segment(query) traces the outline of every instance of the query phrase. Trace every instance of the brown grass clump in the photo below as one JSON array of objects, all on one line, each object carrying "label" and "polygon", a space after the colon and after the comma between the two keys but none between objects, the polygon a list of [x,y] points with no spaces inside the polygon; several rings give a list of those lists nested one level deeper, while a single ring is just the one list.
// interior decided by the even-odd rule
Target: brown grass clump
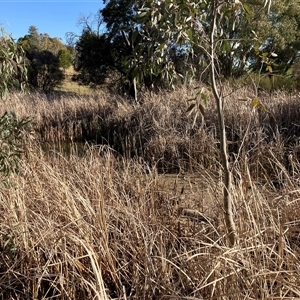
[{"label": "brown grass clump", "polygon": [[239,244],[234,248],[227,247],[223,217],[220,190],[212,176],[207,173],[199,176],[198,188],[205,188],[204,199],[211,199],[204,205],[208,222],[199,222],[179,213],[183,209],[191,209],[196,205],[191,194],[184,199],[185,192],[162,188],[165,179],[159,176],[155,170],[140,162],[115,158],[109,149],[101,147],[88,149],[83,157],[71,156],[67,159],[60,155],[46,156],[37,148],[28,153],[19,175],[12,178],[10,187],[1,187],[0,200],[1,219],[0,240],[1,253],[0,260],[0,272],[1,276],[0,293],[3,299],[290,299],[300,297],[299,254],[298,232],[299,222],[299,188],[292,182],[285,186],[286,192],[281,195],[267,191],[265,186],[257,185],[251,181],[250,175],[233,192],[235,203],[235,218],[240,238]]}]

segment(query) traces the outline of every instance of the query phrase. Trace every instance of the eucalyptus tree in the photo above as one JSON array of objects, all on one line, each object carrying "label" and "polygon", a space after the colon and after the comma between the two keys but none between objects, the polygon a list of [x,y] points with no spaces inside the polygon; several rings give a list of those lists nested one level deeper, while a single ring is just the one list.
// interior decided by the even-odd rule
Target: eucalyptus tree
[{"label": "eucalyptus tree", "polygon": [[[74,61],[75,68],[79,73],[79,79],[86,84],[101,84],[108,77],[116,78],[123,84],[131,86],[131,95],[136,97],[138,87],[142,88],[162,87],[164,81],[160,74],[161,66],[154,63],[153,53],[152,49],[154,45],[142,33],[141,25],[137,22],[136,17],[144,2],[139,0],[110,0],[104,1],[105,7],[92,16],[81,16],[78,23],[82,29],[82,33],[74,43],[75,36],[72,34],[67,34],[71,37],[70,42],[75,44],[76,52],[76,57]],[[185,73],[185,54],[183,49],[178,49],[176,44],[170,44],[168,56],[170,57],[178,72]],[[147,45],[149,41],[152,45]],[[195,59],[196,55],[192,57]]]},{"label": "eucalyptus tree", "polygon": [[[294,64],[299,57],[300,49],[300,41],[299,37],[300,25],[300,0],[273,0],[269,14],[264,10],[260,9],[255,11],[255,17],[252,23],[252,30],[254,30],[257,38],[261,41],[260,52],[267,53],[273,52],[277,54],[276,64],[278,64],[274,70],[280,73],[286,73]],[[251,59],[251,67],[258,70],[260,67],[260,61],[254,53]]]},{"label": "eucalyptus tree", "polygon": [[[265,0],[265,2],[258,0],[196,0],[147,0],[139,11],[138,20],[141,24],[145,38],[148,42],[146,47],[152,46],[153,60],[153,64],[165,67],[164,70],[167,78],[171,78],[176,75],[169,58],[168,52],[170,43],[175,43],[183,48],[187,51],[192,53],[195,46],[201,49],[208,60],[208,66],[210,73],[210,84],[217,108],[219,132],[220,136],[220,152],[223,175],[223,192],[224,214],[228,235],[229,246],[233,246],[237,243],[238,238],[234,221],[232,208],[231,189],[231,168],[228,157],[224,115],[224,97],[221,80],[221,75],[219,67],[220,57],[220,49],[231,42],[230,38],[224,36],[224,28],[228,28],[229,23],[232,29],[242,23],[247,24],[251,29],[251,6],[254,5],[269,10],[271,5],[271,0]],[[248,35],[249,40],[254,38]],[[205,99],[205,95],[201,94],[202,98]]]},{"label": "eucalyptus tree", "polygon": [[68,34],[69,39],[69,43],[75,46],[76,53],[74,61],[74,68],[80,74],[76,77],[83,83],[96,85],[104,83],[107,78],[112,77],[117,77],[119,81],[127,80],[131,82],[130,68],[128,64],[132,55],[132,47],[126,42],[131,41],[130,35],[132,32],[133,20],[131,21],[126,11],[131,10],[131,1],[120,2],[116,1],[110,1],[103,10],[99,10],[95,15],[85,16],[80,16],[78,23],[82,30],[82,34],[78,37],[71,33]]},{"label": "eucalyptus tree", "polygon": [[13,38],[5,33],[4,29],[1,29],[2,35],[0,38],[0,74],[1,72],[0,81],[0,91],[1,97],[7,94],[12,90],[19,89],[25,89],[27,82],[27,72],[25,54],[24,50],[18,45],[14,42]]},{"label": "eucalyptus tree", "polygon": [[[28,82],[24,50],[14,42],[13,38],[5,33],[4,29],[1,29],[2,35],[0,38],[0,95],[1,101],[7,101],[9,93],[13,92],[17,90],[25,91]],[[18,119],[15,113],[11,112],[5,112],[0,118],[0,175],[7,177],[10,173],[18,171],[22,148],[21,148],[24,129],[26,129],[30,122],[29,118]],[[0,181],[2,184],[2,179],[0,176]]]}]

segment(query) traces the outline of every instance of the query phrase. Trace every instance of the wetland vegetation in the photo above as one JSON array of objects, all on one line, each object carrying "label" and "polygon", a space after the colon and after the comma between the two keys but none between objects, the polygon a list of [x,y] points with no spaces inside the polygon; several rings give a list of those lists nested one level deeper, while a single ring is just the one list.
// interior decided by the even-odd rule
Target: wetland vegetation
[{"label": "wetland vegetation", "polygon": [[[125,1],[113,0],[97,13],[91,24],[89,18],[81,17],[82,34],[67,46],[58,39],[39,33],[37,27],[31,26],[27,35],[17,41],[2,32],[0,55],[0,91],[1,95],[0,120],[0,299],[145,299],[219,299],[225,300],[256,299],[300,299],[299,188],[299,109],[299,0],[229,1]],[[67,69],[71,62],[76,73],[69,77]],[[104,20],[107,31],[101,32]]]},{"label": "wetland vegetation", "polygon": [[[252,107],[245,99],[254,92],[247,88],[236,89],[234,93],[227,87],[230,96],[226,98],[226,128],[233,167],[234,183],[232,189],[235,220],[239,236],[239,243],[233,247],[228,247],[222,201],[218,132],[213,101],[208,101],[204,116],[195,111],[189,114],[187,108],[194,92],[192,87],[183,86],[173,91],[143,94],[143,104],[137,104],[125,98],[104,92],[86,96],[59,96],[47,97],[43,94],[12,94],[2,105],[1,110],[14,111],[21,117],[29,117],[33,120],[30,131],[23,138],[24,151],[18,175],[13,173],[0,191],[1,227],[0,288],[2,299],[291,299],[299,296],[299,202],[299,95],[280,92],[261,96],[267,110]],[[75,146],[65,155],[56,149],[51,152],[42,150],[45,145],[66,144],[70,142]],[[186,212],[190,210],[203,214],[209,221],[204,222]],[[84,151],[75,148],[77,142],[84,143]]]}]

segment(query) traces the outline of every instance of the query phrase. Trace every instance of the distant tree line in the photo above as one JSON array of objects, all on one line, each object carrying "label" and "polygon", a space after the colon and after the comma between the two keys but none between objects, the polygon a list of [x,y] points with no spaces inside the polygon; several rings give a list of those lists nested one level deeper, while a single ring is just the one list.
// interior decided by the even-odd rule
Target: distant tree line
[{"label": "distant tree line", "polygon": [[[82,32],[79,37],[69,33],[69,42],[76,48],[74,63],[75,69],[78,73],[77,80],[84,84],[99,85],[109,82],[114,87],[127,87],[129,92],[133,95],[132,87],[135,79],[138,89],[162,87],[174,76],[169,76],[170,72],[175,72],[179,82],[186,82],[193,78],[204,81],[210,81],[207,72],[209,61],[206,42],[194,44],[178,45],[176,36],[168,40],[168,51],[165,57],[157,58],[153,49],[165,43],[164,24],[160,24],[160,33],[140,13],[137,19],[138,11],[145,2],[138,0],[106,0],[104,8],[100,10],[93,16],[79,18],[79,23],[82,27]],[[235,10],[234,15],[226,20],[226,26],[222,27],[221,39],[217,52],[218,59],[217,72],[225,79],[238,79],[244,76],[250,70],[262,74],[293,78],[295,83],[298,75],[300,43],[299,35],[300,29],[300,0],[273,0],[270,12],[256,5],[247,7],[249,19],[239,19],[239,12]],[[199,34],[199,31],[209,32],[209,15],[205,22],[199,21],[188,34]]]},{"label": "distant tree line", "polygon": [[[51,37],[46,33],[40,33],[35,26],[30,26],[28,33],[17,41],[16,45],[23,49],[28,69],[27,73],[29,86],[33,88],[45,91],[52,90],[61,83],[64,77],[65,70],[72,65],[77,73],[72,78],[79,83],[95,87],[105,84],[111,88],[136,97],[137,90],[148,89],[157,89],[183,82],[188,82],[193,79],[209,82],[209,60],[206,41],[194,43],[178,44],[178,36],[168,37],[167,44],[164,24],[160,24],[161,20],[156,21],[160,26],[155,26],[147,21],[148,16],[138,13],[146,1],[136,0],[104,0],[105,6],[93,15],[87,17],[81,16],[78,21],[82,33],[78,36],[72,33],[68,33],[68,45],[64,45],[60,39]],[[239,19],[239,12],[234,10],[231,18],[227,17],[226,21],[220,30],[221,39],[216,50],[218,59],[217,71],[221,78],[233,80],[243,79],[251,71],[271,80],[278,78],[280,83],[279,87],[299,88],[300,64],[300,41],[299,37],[300,27],[300,0],[273,0],[270,13],[258,5],[248,6],[248,19]],[[194,25],[194,30],[187,31],[187,40],[191,40],[192,35],[202,35],[198,32],[209,33],[210,19],[208,15],[205,22],[197,21]],[[163,45],[167,47],[164,56],[157,57],[157,49]]]},{"label": "distant tree line", "polygon": [[24,50],[27,61],[28,77],[29,87],[47,92],[52,90],[57,86],[59,86],[64,78],[64,70],[71,66],[72,62],[72,49],[69,47],[64,45],[60,39],[50,37],[47,33],[41,34],[35,26],[29,26],[28,34],[18,40],[17,44]]}]

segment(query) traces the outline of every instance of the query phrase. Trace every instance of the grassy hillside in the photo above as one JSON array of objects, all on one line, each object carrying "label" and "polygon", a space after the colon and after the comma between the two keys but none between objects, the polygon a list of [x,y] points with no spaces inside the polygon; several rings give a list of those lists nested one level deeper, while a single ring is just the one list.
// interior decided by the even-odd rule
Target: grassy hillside
[{"label": "grassy hillside", "polygon": [[[14,109],[19,116],[31,116],[34,121],[31,132],[24,141],[25,150],[20,173],[11,177],[9,183],[0,187],[0,272],[1,276],[0,293],[3,299],[264,299],[293,299],[300,297],[299,254],[299,195],[299,96],[279,93],[262,97],[268,111],[252,108],[250,102],[237,100],[253,96],[253,91],[243,88],[232,93],[228,87],[225,111],[234,182],[233,191],[234,215],[240,242],[233,248],[228,248],[223,215],[216,117],[213,101],[209,101],[204,117],[196,112],[186,113],[195,90],[182,86],[179,90],[144,95],[141,105],[104,92],[90,96],[29,95],[15,94],[1,106],[0,112]],[[67,153],[48,150],[58,146]],[[92,141],[79,150],[79,142]]]},{"label": "grassy hillside", "polygon": [[75,73],[77,72],[73,70],[75,69],[71,66],[71,67],[67,69],[64,71],[65,77],[65,78],[60,86],[55,89],[57,91],[67,93],[73,93],[79,95],[89,95],[94,93],[96,91],[94,90],[88,86],[87,86],[80,84],[76,81],[72,80],[73,75],[77,74]]}]

